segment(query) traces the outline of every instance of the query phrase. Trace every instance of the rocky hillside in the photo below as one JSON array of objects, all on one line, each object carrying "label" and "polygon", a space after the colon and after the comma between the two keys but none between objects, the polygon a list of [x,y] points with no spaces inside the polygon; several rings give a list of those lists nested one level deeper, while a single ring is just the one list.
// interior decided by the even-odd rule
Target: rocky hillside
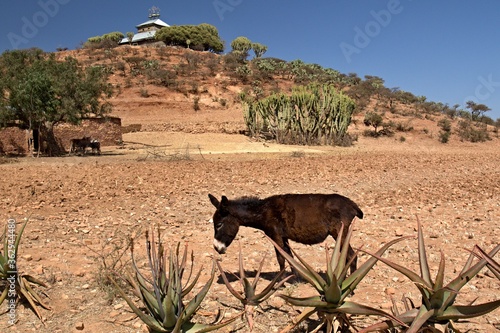
[{"label": "rocky hillside", "polygon": [[[410,93],[384,87],[382,78],[366,76],[364,81],[352,74],[347,75],[312,64],[306,64],[298,60],[289,63],[272,57],[243,62],[230,54],[222,55],[173,47],[156,47],[122,46],[110,49],[83,49],[59,52],[58,57],[73,56],[85,66],[102,66],[110,75],[110,82],[115,88],[115,94],[111,100],[114,115],[122,118],[122,123],[127,129],[151,132],[162,131],[237,133],[245,130],[239,96],[243,92],[252,97],[260,98],[279,91],[288,92],[294,85],[303,85],[314,82],[332,83],[352,97],[358,105],[350,133],[373,136],[388,134],[401,141],[417,138],[435,139],[442,142],[444,119],[448,120],[451,135],[447,141],[460,141],[464,139],[460,118],[464,111],[453,109],[441,103],[429,102]],[[375,127],[364,125],[367,113],[375,113],[382,117],[382,125],[377,128],[385,131],[375,134]],[[490,139],[498,141],[498,127],[490,126],[483,130]]]}]

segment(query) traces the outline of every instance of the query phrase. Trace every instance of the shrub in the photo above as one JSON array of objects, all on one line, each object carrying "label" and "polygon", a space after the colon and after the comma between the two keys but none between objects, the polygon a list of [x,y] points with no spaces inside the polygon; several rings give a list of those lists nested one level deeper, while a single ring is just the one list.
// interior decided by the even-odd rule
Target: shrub
[{"label": "shrub", "polygon": [[475,143],[478,142],[484,142],[491,139],[487,131],[487,127],[485,124],[475,123],[469,120],[461,120],[458,125],[458,134],[461,139],[467,141]]},{"label": "shrub", "polygon": [[195,96],[193,99],[193,108],[195,111],[199,111],[200,109],[200,107],[199,102],[200,98],[199,96]]},{"label": "shrub", "polygon": [[373,112],[369,112],[365,114],[364,122],[365,126],[373,126],[374,128],[374,132],[377,133],[377,128],[381,126],[382,126],[383,120],[382,116],[380,114]]},{"label": "shrub", "polygon": [[439,139],[441,143],[448,143],[449,139],[451,135],[451,132],[443,131],[442,130],[439,134]]},{"label": "shrub", "polygon": [[448,119],[444,118],[445,119],[441,119],[438,123],[438,125],[441,129],[440,133],[439,134],[439,138],[441,143],[447,143],[449,140],[450,135],[451,137],[451,123]]}]

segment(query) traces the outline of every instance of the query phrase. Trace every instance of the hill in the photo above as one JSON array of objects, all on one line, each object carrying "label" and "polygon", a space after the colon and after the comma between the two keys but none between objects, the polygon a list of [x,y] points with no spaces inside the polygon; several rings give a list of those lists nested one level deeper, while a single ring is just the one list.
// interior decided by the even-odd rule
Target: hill
[{"label": "hill", "polygon": [[[449,139],[450,143],[463,141],[463,136],[458,135],[463,118],[471,115],[466,112],[439,103],[426,101],[424,97],[417,97],[410,93],[384,87],[382,78],[368,76],[363,81],[354,74],[347,75],[313,64],[306,64],[300,61],[288,62],[272,58],[256,59],[243,62],[230,54],[222,55],[174,47],[156,47],[122,46],[108,49],[83,49],[58,52],[59,57],[73,56],[85,66],[102,66],[110,75],[109,82],[115,87],[115,94],[111,100],[113,107],[112,115],[120,117],[125,128],[149,132],[168,131],[188,133],[243,133],[245,129],[239,95],[243,92],[258,99],[278,91],[289,92],[293,86],[307,84],[313,82],[332,83],[352,97],[358,105],[350,130],[351,134],[359,136],[366,135],[373,136],[373,128],[363,125],[367,113],[376,113],[382,116],[385,131],[401,142],[408,140],[435,140],[439,142],[442,129],[438,121],[449,119],[452,134]],[[498,142],[498,128],[490,125],[484,131],[494,142]]]}]

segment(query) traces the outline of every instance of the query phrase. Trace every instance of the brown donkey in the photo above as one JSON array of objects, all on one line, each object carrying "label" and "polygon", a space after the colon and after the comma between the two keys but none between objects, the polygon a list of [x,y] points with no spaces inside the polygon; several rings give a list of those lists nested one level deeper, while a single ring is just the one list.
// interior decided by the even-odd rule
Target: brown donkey
[{"label": "brown donkey", "polygon": [[[224,195],[220,201],[212,195],[208,194],[210,201],[216,208],[213,219],[215,233],[214,238],[214,247],[218,253],[223,254],[236,236],[241,225],[261,230],[288,253],[292,255],[289,244],[289,239],[304,244],[316,244],[325,240],[329,234],[337,241],[341,225],[344,223],[344,231],[340,238],[342,242],[345,238],[349,226],[355,217],[363,218],[363,213],[356,203],[348,198],[338,194],[289,194],[277,195],[262,199],[251,197],[246,197],[230,200]],[[347,261],[354,257],[350,267],[351,273],[356,270],[357,262],[354,251],[349,244]],[[276,250],[277,259],[282,270],[285,266],[285,258]]]}]

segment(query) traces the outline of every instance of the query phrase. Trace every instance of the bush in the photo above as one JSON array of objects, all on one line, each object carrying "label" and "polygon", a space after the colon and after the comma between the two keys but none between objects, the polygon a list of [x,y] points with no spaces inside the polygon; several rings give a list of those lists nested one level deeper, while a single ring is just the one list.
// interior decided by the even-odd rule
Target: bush
[{"label": "bush", "polygon": [[469,120],[463,120],[459,122],[458,134],[461,139],[467,141],[475,143],[480,142],[484,142],[491,139],[487,131],[487,127],[485,124],[475,123]]},{"label": "bush", "polygon": [[441,143],[448,143],[449,139],[451,135],[451,132],[443,131],[442,130],[439,134],[439,138]]},{"label": "bush", "polygon": [[365,114],[364,122],[365,126],[373,126],[374,128],[374,132],[377,133],[377,128],[381,126],[382,126],[383,120],[382,116],[380,114],[373,112],[369,112]]},{"label": "bush", "polygon": [[444,118],[445,119],[441,119],[438,123],[439,128],[440,127],[442,131],[440,131],[439,135],[439,139],[441,143],[446,143],[448,142],[451,135],[451,123],[448,119]]}]

